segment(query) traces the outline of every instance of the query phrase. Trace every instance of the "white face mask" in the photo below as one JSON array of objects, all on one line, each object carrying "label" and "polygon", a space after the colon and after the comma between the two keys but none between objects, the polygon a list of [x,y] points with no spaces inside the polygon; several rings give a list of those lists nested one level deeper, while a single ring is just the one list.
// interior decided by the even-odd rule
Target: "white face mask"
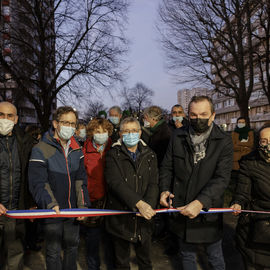
[{"label": "white face mask", "polygon": [[244,123],[239,123],[237,124],[238,128],[242,128],[246,126],[246,124]]},{"label": "white face mask", "polygon": [[0,119],[0,134],[5,136],[6,135],[10,133],[13,129],[15,123],[13,121],[6,119]]},{"label": "white face mask", "polygon": [[60,138],[64,140],[68,140],[73,136],[75,132],[75,128],[68,126],[61,126],[60,128],[60,132],[58,134]]},{"label": "white face mask", "polygon": [[144,127],[150,127],[150,122],[149,122],[146,120],[144,120]]},{"label": "white face mask", "polygon": [[94,134],[93,138],[95,142],[96,143],[100,145],[105,144],[108,140],[108,132],[104,133]]},{"label": "white face mask", "polygon": [[80,129],[79,137],[83,139],[87,138],[86,137],[86,129]]}]

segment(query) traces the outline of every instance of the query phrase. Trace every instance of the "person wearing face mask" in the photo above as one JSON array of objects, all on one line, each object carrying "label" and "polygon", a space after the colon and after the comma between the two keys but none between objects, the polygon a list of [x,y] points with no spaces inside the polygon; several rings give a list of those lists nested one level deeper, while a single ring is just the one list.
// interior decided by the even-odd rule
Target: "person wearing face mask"
[{"label": "person wearing face mask", "polygon": [[143,133],[142,135],[142,139],[147,142],[148,146],[156,153],[158,161],[158,166],[160,167],[162,161],[169,143],[170,139],[172,133],[168,125],[164,119],[163,118],[162,110],[160,107],[156,106],[151,106],[147,108],[146,108],[143,113],[144,122],[144,126],[148,126],[150,129],[151,136],[147,139],[146,140],[147,134]]},{"label": "person wearing face mask", "polygon": [[[29,162],[28,176],[29,182],[29,189],[39,209],[54,209],[57,215],[61,209],[74,208],[86,208],[90,205],[87,187],[87,177],[84,165],[84,156],[80,146],[73,137],[76,128],[78,116],[77,112],[71,107],[65,106],[58,108],[54,114],[52,123],[54,130],[46,132],[40,142],[33,148]],[[73,270],[77,269],[76,260],[79,241],[79,226],[78,221],[84,220],[83,216],[78,218],[50,218],[44,220],[44,229],[46,245],[46,266],[48,270],[57,269]],[[63,243],[63,261],[61,255],[62,247]]]},{"label": "person wearing face mask", "polygon": [[[95,118],[88,123],[87,128],[87,138],[84,145],[83,150],[85,161],[84,160],[88,181],[88,190],[91,202],[91,208],[103,209],[105,205],[106,185],[105,186],[104,171],[106,154],[111,146],[111,141],[110,137],[113,131],[113,126],[108,120],[101,118]],[[86,257],[88,266],[88,270],[99,270],[100,268],[99,246],[101,238],[104,235],[102,223],[103,219],[100,217],[92,217],[86,219],[83,223],[85,227],[86,235],[86,245],[87,253]],[[107,254],[106,249],[104,254]]]},{"label": "person wearing face mask", "polygon": [[78,143],[82,146],[83,146],[86,139],[86,126],[84,122],[80,121],[77,126],[74,136]]},{"label": "person wearing face mask", "polygon": [[23,268],[23,257],[24,253],[22,243],[24,239],[24,235],[17,232],[24,231],[24,220],[17,221],[3,215],[8,210],[26,209],[31,197],[28,192],[26,182],[28,162],[32,147],[34,143],[32,137],[22,131],[17,125],[18,121],[17,109],[14,105],[8,102],[0,102],[0,187],[0,244],[1,248],[0,257],[0,268],[15,270]]},{"label": "person wearing face mask", "polygon": [[189,103],[189,113],[188,111],[190,125],[184,128],[177,130],[173,135],[164,158],[160,171],[160,204],[165,207],[172,207],[177,208],[180,212],[176,213],[169,217],[170,230],[177,236],[174,240],[178,241],[183,270],[197,270],[196,257],[196,252],[197,246],[201,244],[206,250],[208,257],[208,261],[212,268],[218,270],[225,270],[225,266],[222,248],[222,238],[223,234],[222,221],[222,214],[199,215],[201,210],[207,210],[210,208],[219,208],[223,207],[223,200],[224,192],[229,183],[233,160],[233,148],[231,136],[222,131],[214,122],[215,114],[212,100],[206,96],[194,96]]},{"label": "person wearing face mask", "polygon": [[119,133],[120,127],[120,122],[122,118],[122,111],[120,107],[118,106],[114,106],[109,109],[109,113],[108,120],[112,123],[113,127],[113,132],[111,136],[112,143],[118,142],[117,141],[120,137]]},{"label": "person wearing face mask", "polygon": [[[238,177],[237,186],[233,198],[231,208],[237,211],[244,209],[248,209],[258,211],[265,211],[270,212],[270,127],[270,122],[268,122],[263,125],[259,131],[259,144],[254,151],[242,157],[240,161],[240,167]],[[241,213],[239,217],[236,229],[236,245],[242,255],[246,270],[261,270],[270,268],[270,238],[269,215],[261,214],[251,214]],[[235,215],[239,215],[240,212],[236,212]]]},{"label": "person wearing face mask", "polygon": [[174,131],[174,130],[188,125],[188,121],[186,118],[186,116],[184,110],[182,106],[178,104],[175,104],[171,109],[171,115],[172,119],[170,120],[168,124],[173,133]]},{"label": "person wearing face mask", "polygon": [[[232,173],[236,174],[239,169],[239,161],[241,157],[249,153],[253,150],[254,146],[254,133],[248,126],[245,119],[246,118],[240,117],[237,120],[237,124],[235,129],[232,133],[232,137],[234,150],[234,157],[233,168],[234,172]],[[233,177],[237,178],[237,175]]]},{"label": "person wearing face mask", "polygon": [[152,269],[152,265],[150,256],[151,246],[151,219],[155,214],[154,210],[157,204],[158,192],[158,176],[157,159],[155,153],[140,139],[141,133],[140,123],[133,116],[123,119],[120,125],[120,139],[112,147],[108,152],[106,156],[105,177],[108,190],[108,197],[106,207],[109,209],[133,211],[138,212],[137,216],[134,214],[107,216],[105,222],[107,232],[112,235],[112,240],[114,248],[115,260],[115,270],[126,269],[130,269],[130,244],[134,246],[136,256],[139,269]]}]

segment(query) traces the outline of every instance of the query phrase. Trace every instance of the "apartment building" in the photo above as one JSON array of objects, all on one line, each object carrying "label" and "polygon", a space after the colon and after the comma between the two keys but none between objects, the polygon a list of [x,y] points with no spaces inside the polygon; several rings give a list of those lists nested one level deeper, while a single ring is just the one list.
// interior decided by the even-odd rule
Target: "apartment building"
[{"label": "apartment building", "polygon": [[[37,40],[37,30],[33,28],[32,20],[34,19],[29,12],[23,12],[26,4],[32,4],[35,2],[30,0],[25,1],[13,0],[2,0],[0,6],[0,11],[1,15],[0,20],[0,43],[1,41],[2,54],[6,62],[23,67],[24,75],[29,73],[32,79],[38,78],[39,74],[38,75],[37,59],[36,55],[29,50],[24,49],[23,46],[16,46],[14,43],[14,38],[17,34],[19,32],[25,41],[33,46],[34,50],[40,50]],[[0,67],[0,100],[5,100],[13,103],[18,109],[19,121],[20,125],[25,126],[31,124],[38,124],[38,119],[35,108],[31,102],[22,94],[16,82],[12,77],[10,73],[2,67]],[[39,88],[34,83],[24,83],[28,85],[28,89],[30,93],[36,96],[41,106],[42,104],[40,97],[41,94]],[[54,75],[55,69],[55,64],[53,61],[46,71],[47,79]],[[53,32],[53,22],[51,22],[47,30]],[[56,100],[51,105],[54,110],[56,107]],[[47,5],[53,4],[53,1],[46,1]],[[48,45],[54,47],[54,42]],[[44,12],[43,16],[46,16],[46,12]]]},{"label": "apartment building", "polygon": [[209,95],[210,91],[208,88],[203,88],[197,87],[199,88],[186,89],[182,89],[177,92],[177,98],[178,104],[180,104],[183,108],[186,113],[188,112],[188,105],[190,101],[193,96],[205,95]]},{"label": "apartment building", "polygon": [[[259,5],[254,8],[249,20],[251,25],[252,34],[250,35],[244,32],[243,36],[242,45],[244,53],[244,61],[245,83],[247,89],[250,84],[250,58],[251,56],[249,48],[250,44],[255,53],[252,55],[253,59],[253,90],[249,102],[249,115],[251,128],[257,129],[261,127],[266,121],[270,120],[270,108],[269,103],[263,91],[263,81],[267,86],[266,65],[267,63],[264,58],[269,56],[269,52],[266,51],[265,37],[266,36],[260,21],[266,19],[260,9],[262,6]],[[240,115],[239,109],[234,99],[230,97],[226,97],[218,93],[213,93],[212,98],[215,105],[216,115],[216,122],[217,124],[226,126],[227,130],[233,130],[235,127],[237,119]],[[220,76],[228,82],[233,82],[239,87],[239,78],[232,74],[234,72],[228,73],[227,70],[235,70],[233,58],[231,54],[218,42],[217,42],[214,49],[220,57],[220,62],[225,63],[224,67],[221,63],[218,67],[212,65],[211,70],[214,80],[216,86],[219,90],[232,92],[232,90],[222,86],[223,82]],[[241,19],[244,24],[247,19],[245,16]],[[231,26],[236,19],[232,17],[231,20]],[[234,49],[238,50],[239,44],[236,44]],[[223,28],[226,33],[226,24]],[[251,43],[248,42],[250,37]]]}]

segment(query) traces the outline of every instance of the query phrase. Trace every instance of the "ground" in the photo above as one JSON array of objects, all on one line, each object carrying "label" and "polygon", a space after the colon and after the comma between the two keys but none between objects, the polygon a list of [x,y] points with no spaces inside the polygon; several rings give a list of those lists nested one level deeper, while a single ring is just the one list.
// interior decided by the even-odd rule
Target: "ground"
[{"label": "ground", "polygon": [[[233,239],[234,239],[235,228],[237,220],[231,213],[225,213],[224,216],[224,232],[223,245],[224,255],[226,263],[226,269],[231,270],[237,269],[238,270],[244,270],[242,263],[241,256],[235,248]],[[153,242],[152,250],[152,254],[153,268],[155,270],[181,270],[180,262],[180,258],[177,256],[169,256],[164,253],[167,239],[166,237],[164,238]],[[42,243],[42,250],[39,252],[29,252],[26,254],[24,270],[45,270],[44,243]],[[78,263],[78,270],[87,270],[85,255],[84,238],[82,235],[79,250]],[[208,269],[205,255],[203,250],[200,250],[198,256],[198,270],[203,270]],[[135,263],[134,256],[131,265],[131,270],[136,270],[138,269]],[[100,270],[105,270],[106,268],[103,262]]]}]

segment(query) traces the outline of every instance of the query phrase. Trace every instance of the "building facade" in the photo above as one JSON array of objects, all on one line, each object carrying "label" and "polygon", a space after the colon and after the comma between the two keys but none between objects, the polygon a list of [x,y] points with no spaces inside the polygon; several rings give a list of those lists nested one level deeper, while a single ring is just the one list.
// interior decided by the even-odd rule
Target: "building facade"
[{"label": "building facade", "polygon": [[[32,82],[36,80],[38,83],[39,72],[37,52],[40,50],[40,45],[38,42],[38,34],[33,22],[34,18],[29,11],[29,5],[34,5],[35,1],[29,0],[25,1],[15,0],[2,0],[0,7],[1,18],[0,21],[0,37],[2,56],[7,63],[11,65],[17,65],[19,70],[18,74],[21,76],[24,83],[28,90],[39,102],[40,106],[42,106],[40,96],[41,94],[38,85]],[[18,108],[19,122],[21,126],[25,126],[31,124],[39,125],[37,114],[34,106],[22,92],[17,82],[5,66],[0,66],[0,100],[4,101],[8,101],[14,104]],[[48,66],[47,70],[45,72],[48,79],[55,75],[55,63],[53,60]],[[54,33],[53,22],[49,22],[46,31]],[[47,42],[47,46],[51,46],[51,51],[54,51],[54,42]],[[54,1],[47,1],[47,10]],[[56,99],[51,105],[54,110],[56,107]],[[27,77],[31,78],[31,80],[27,81]],[[46,17],[46,12],[42,15]],[[28,45],[23,46],[23,42]]]},{"label": "building facade", "polygon": [[190,101],[193,96],[205,95],[209,95],[211,93],[209,89],[205,88],[201,88],[197,87],[199,88],[186,89],[182,89],[177,92],[177,98],[178,104],[180,104],[183,108],[186,114],[188,113],[188,105]]}]

